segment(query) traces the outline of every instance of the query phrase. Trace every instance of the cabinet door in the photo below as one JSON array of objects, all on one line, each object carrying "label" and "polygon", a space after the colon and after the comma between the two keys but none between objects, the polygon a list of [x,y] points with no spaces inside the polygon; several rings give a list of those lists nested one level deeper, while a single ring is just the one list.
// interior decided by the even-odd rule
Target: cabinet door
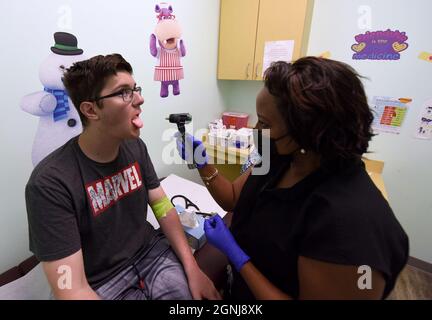
[{"label": "cabinet door", "polygon": [[293,60],[297,59],[306,53],[306,49],[309,30],[304,30],[309,24],[312,8],[312,1],[308,0],[260,0],[258,27],[255,53],[254,80],[262,80],[262,73],[265,42],[268,41],[295,40],[294,47]]},{"label": "cabinet door", "polygon": [[259,0],[221,0],[219,47],[218,72],[218,79],[237,80],[251,80],[253,76],[253,68],[256,38]]}]

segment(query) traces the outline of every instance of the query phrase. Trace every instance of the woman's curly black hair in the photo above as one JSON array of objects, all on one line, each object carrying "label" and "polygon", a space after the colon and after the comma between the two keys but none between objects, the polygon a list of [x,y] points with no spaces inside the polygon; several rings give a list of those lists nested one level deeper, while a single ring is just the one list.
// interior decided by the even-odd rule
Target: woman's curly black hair
[{"label": "woman's curly black hair", "polygon": [[264,78],[265,86],[276,99],[278,108],[285,120],[288,132],[291,136],[302,148],[313,151],[321,156],[322,162],[338,160],[358,158],[368,150],[369,142],[373,136],[371,126],[373,119],[373,115],[370,109],[360,75],[351,67],[344,63],[328,59],[312,57],[304,57],[293,63],[275,62],[266,70]]}]

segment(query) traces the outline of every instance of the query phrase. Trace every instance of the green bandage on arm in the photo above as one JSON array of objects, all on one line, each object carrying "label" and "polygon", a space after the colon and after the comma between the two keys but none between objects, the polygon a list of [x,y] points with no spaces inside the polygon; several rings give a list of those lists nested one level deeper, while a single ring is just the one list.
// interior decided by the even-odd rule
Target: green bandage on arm
[{"label": "green bandage on arm", "polygon": [[161,199],[150,205],[154,213],[157,220],[159,220],[166,216],[166,215],[170,210],[174,208],[172,204],[169,199],[166,196]]}]

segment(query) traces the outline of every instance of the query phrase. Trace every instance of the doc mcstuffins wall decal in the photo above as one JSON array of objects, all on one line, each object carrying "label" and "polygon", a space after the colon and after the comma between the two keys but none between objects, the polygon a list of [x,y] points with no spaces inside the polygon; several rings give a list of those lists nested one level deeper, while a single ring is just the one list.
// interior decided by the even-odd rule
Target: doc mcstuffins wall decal
[{"label": "doc mcstuffins wall decal", "polygon": [[418,125],[416,128],[416,138],[420,139],[431,140],[432,140],[432,99],[429,99],[424,105],[418,121]]},{"label": "doc mcstuffins wall decal", "polygon": [[[159,64],[155,67],[154,80],[161,82],[161,87],[160,96],[165,99],[169,94],[169,86],[172,85],[173,89],[173,95],[180,95],[180,89],[179,80],[184,78],[183,66],[181,64],[181,58],[187,54],[183,40],[179,40],[182,35],[182,30],[179,23],[174,15],[172,6],[164,2],[155,6],[155,12],[158,13],[157,17],[158,21],[154,33],[150,38],[150,51],[151,55],[159,60]],[[158,41],[159,46],[156,45]]]},{"label": "doc mcstuffins wall decal", "polygon": [[356,53],[352,56],[354,60],[400,60],[400,52],[406,50],[409,46],[407,42],[408,38],[405,32],[395,31],[388,30],[386,31],[379,31],[371,32],[369,31],[364,34],[360,34],[354,37],[357,43],[351,46],[351,49]]},{"label": "doc mcstuffins wall decal", "polygon": [[317,57],[321,58],[330,59],[331,57],[331,52],[329,51],[327,51],[322,53]]},{"label": "doc mcstuffins wall decal", "polygon": [[425,61],[432,63],[432,53],[426,52],[421,52],[418,58]]},{"label": "doc mcstuffins wall decal", "polygon": [[64,70],[70,67],[76,62],[81,61],[86,59],[82,49],[78,48],[78,42],[76,37],[72,34],[64,32],[55,32],[54,37],[55,45],[51,47],[51,52],[41,64],[39,71],[39,76],[43,89],[33,93],[25,95],[22,99],[20,105],[22,110],[32,115],[39,117],[39,122],[32,148],[32,163],[35,166],[49,154],[82,132],[82,124],[78,112],[65,89],[62,79]]}]

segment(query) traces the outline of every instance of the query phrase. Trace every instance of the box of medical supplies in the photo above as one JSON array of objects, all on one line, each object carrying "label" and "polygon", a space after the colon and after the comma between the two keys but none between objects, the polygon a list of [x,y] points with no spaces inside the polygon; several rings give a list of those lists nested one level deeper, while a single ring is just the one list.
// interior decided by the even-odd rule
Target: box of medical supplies
[{"label": "box of medical supplies", "polygon": [[249,115],[245,113],[229,112],[224,112],[223,114],[222,112],[222,117],[223,125],[224,125],[229,129],[235,129],[237,130],[242,128],[247,127],[248,123]]},{"label": "box of medical supplies", "polygon": [[196,250],[200,249],[205,243],[206,242],[206,238],[204,230],[204,223],[205,219],[201,216],[197,214],[197,218],[199,225],[200,226],[193,228],[191,228],[184,226],[183,227],[190,247]]},{"label": "box of medical supplies", "polygon": [[233,143],[233,147],[235,147],[241,149],[246,149],[250,147],[254,144],[253,135],[253,129],[247,128],[241,128],[235,132],[235,134],[234,138],[232,138]]},{"label": "box of medical supplies", "polygon": [[[204,223],[205,219],[201,216],[189,211],[186,212],[182,206],[176,205],[175,207],[180,217],[181,222],[188,242],[191,248],[197,250],[201,248],[205,244],[206,240],[204,229]],[[184,224],[191,224],[195,227],[190,227]],[[187,218],[185,217],[187,214]]]}]

